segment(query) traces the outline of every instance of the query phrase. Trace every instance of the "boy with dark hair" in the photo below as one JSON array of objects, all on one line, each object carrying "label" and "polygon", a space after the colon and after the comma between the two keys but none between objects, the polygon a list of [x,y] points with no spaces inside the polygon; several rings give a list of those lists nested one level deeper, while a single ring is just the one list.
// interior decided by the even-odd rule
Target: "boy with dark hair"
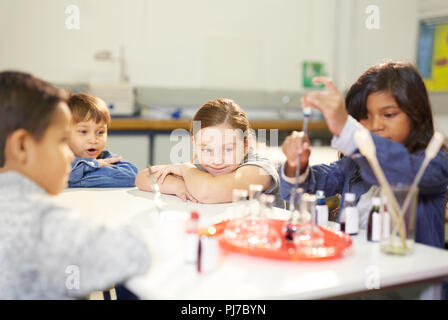
[{"label": "boy with dark hair", "polygon": [[[49,195],[56,195],[67,187],[73,155],[68,145],[71,114],[66,102],[67,98],[65,92],[28,74],[16,72],[0,72],[0,182],[0,280],[1,286],[0,299],[67,299],[85,297],[92,291],[103,290],[123,281],[131,276],[145,272],[149,264],[148,245],[129,230],[113,230],[82,220],[68,209],[57,206],[50,201]],[[75,280],[68,277],[79,277]]]}]

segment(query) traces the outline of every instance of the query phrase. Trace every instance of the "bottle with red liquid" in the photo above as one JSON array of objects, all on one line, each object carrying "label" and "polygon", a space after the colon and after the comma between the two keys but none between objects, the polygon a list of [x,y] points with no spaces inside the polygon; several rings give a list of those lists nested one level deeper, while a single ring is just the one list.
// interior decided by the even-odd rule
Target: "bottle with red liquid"
[{"label": "bottle with red liquid", "polygon": [[189,220],[187,220],[186,225],[186,231],[185,244],[186,248],[185,252],[186,256],[186,263],[197,263],[197,257],[199,237],[199,213],[195,211],[191,212]]}]

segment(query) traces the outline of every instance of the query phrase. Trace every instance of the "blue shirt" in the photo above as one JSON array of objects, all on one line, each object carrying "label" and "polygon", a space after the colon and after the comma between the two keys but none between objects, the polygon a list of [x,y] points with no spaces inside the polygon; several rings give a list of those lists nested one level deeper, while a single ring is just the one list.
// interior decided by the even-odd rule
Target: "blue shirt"
[{"label": "blue shirt", "polygon": [[[356,201],[374,185],[379,185],[375,176],[367,160],[358,153],[352,137],[359,124],[350,116],[340,137],[334,137],[331,144],[347,156],[329,165],[319,165],[313,166],[303,175],[299,186],[309,193],[314,193],[318,190],[323,190],[328,197],[337,194],[343,195],[347,192],[356,193]],[[444,247],[444,213],[448,182],[448,160],[447,153],[440,150],[437,155],[429,164],[418,186],[419,190],[416,227],[416,242],[439,247]],[[423,149],[411,155],[402,144],[371,134],[376,147],[378,161],[391,185],[401,183],[411,185],[426,155]],[[282,198],[288,202],[291,188],[295,186],[286,181],[283,172],[283,165],[280,169],[280,190]],[[344,196],[339,209],[339,215],[343,204]]]},{"label": "blue shirt", "polygon": [[135,187],[135,178],[139,170],[131,163],[123,160],[115,163],[111,166],[100,167],[97,159],[105,159],[118,156],[107,151],[103,151],[96,159],[90,158],[84,158],[76,157],[72,165],[72,171],[69,180],[69,188],[78,187],[96,187],[100,188],[107,187]]}]

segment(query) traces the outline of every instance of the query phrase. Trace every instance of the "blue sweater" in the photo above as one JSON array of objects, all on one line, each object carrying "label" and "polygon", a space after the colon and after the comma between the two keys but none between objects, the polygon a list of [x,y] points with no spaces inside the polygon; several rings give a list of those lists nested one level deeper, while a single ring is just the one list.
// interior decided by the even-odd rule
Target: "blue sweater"
[{"label": "blue sweater", "polygon": [[[332,146],[339,145],[339,147],[345,143],[345,147],[338,148],[347,155],[354,149],[350,156],[344,157],[340,160],[327,165],[317,165],[310,167],[307,175],[303,176],[304,180],[299,186],[304,188],[305,192],[314,193],[318,190],[323,190],[328,197],[337,194],[343,195],[347,192],[356,193],[356,202],[360,196],[369,190],[371,186],[379,184],[366,158],[360,155],[356,148],[348,140],[356,130],[348,130],[344,127],[345,133],[351,131],[350,134],[344,135],[344,131],[340,138],[344,143],[335,143],[333,138]],[[448,182],[448,158],[446,152],[440,151],[428,166],[418,186],[419,190],[416,227],[416,242],[439,247],[444,247],[444,213]],[[404,146],[393,141],[372,134],[376,148],[378,160],[388,180],[391,185],[401,183],[410,185],[422,163],[425,155],[424,149],[411,155]],[[283,165],[280,169],[280,190],[283,200],[289,200],[290,190],[294,185],[284,180]],[[353,127],[353,118],[348,125]],[[343,199],[339,209],[339,216],[343,203]],[[357,170],[361,175],[356,179]],[[347,148],[348,143],[352,145]]]},{"label": "blue sweater", "polygon": [[69,180],[69,187],[96,187],[100,188],[105,187],[134,187],[136,174],[138,173],[138,169],[131,163],[123,160],[116,163],[111,166],[100,167],[100,166],[97,160],[115,157],[118,156],[107,151],[103,151],[96,159],[90,158],[84,158],[76,157],[74,162],[72,164],[72,171]]}]

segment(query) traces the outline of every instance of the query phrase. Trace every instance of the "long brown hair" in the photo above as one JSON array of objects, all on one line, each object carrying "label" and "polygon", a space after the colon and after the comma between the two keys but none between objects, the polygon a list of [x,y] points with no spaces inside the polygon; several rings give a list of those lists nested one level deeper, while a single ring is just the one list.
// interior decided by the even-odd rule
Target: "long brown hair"
[{"label": "long brown hair", "polygon": [[[242,109],[236,102],[230,99],[221,98],[208,101],[198,110],[191,121],[190,130],[190,135],[193,136],[201,129],[228,123],[233,129],[240,129],[244,134],[245,143],[249,132],[250,128],[249,122],[244,111]],[[200,123],[200,126],[195,126],[194,122]]]},{"label": "long brown hair", "polygon": [[389,62],[371,66],[351,87],[346,96],[346,106],[348,113],[354,117],[358,121],[367,117],[367,98],[371,93],[381,91],[387,91],[394,97],[399,107],[411,120],[411,131],[404,144],[408,151],[412,153],[425,148],[428,144],[434,133],[433,117],[430,103],[427,91],[421,75],[414,65],[406,62]]}]

